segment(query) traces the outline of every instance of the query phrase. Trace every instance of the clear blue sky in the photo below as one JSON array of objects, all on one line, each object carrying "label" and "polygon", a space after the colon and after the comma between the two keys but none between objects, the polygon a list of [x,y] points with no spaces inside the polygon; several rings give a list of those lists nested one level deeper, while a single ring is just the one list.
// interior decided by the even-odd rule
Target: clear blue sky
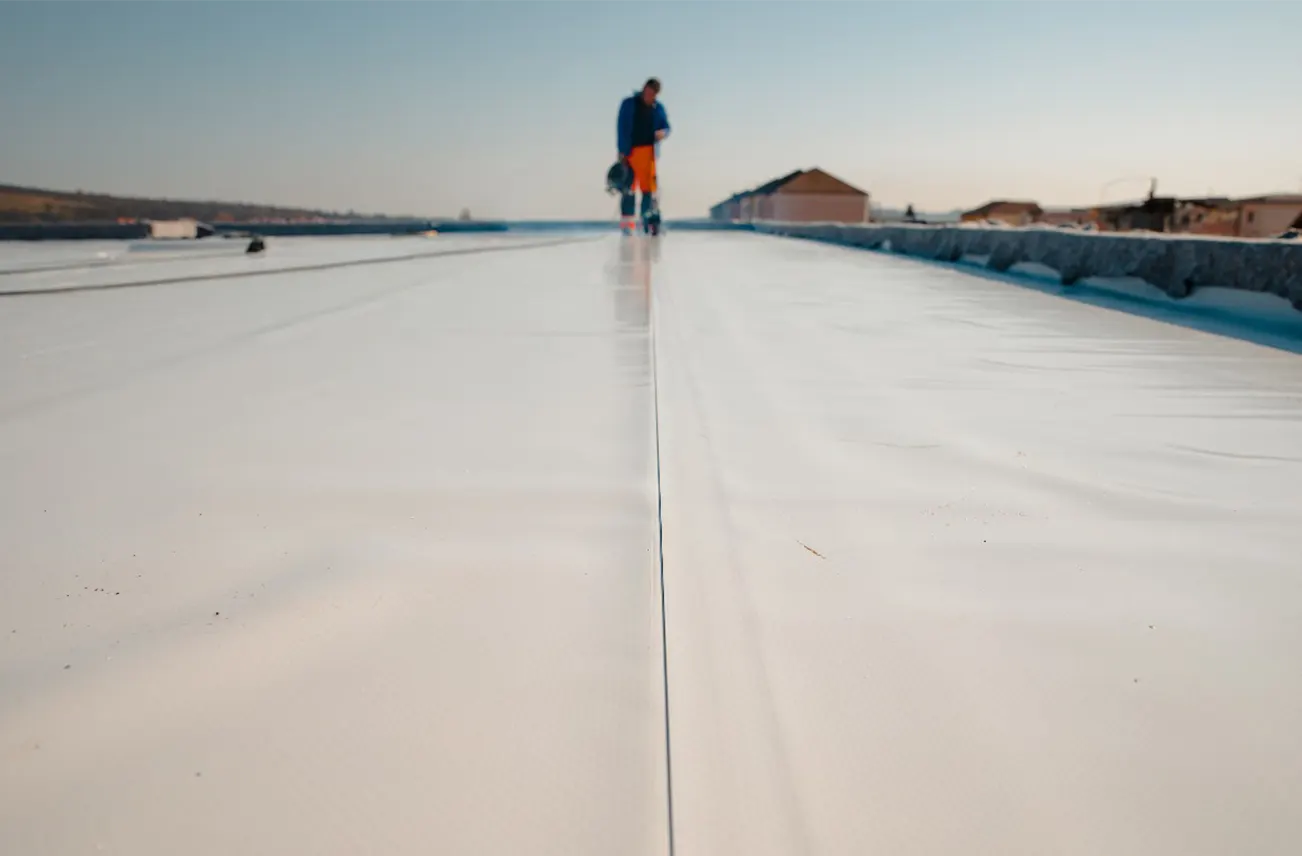
[{"label": "clear blue sky", "polygon": [[[1246,194],[1302,190],[1302,2],[1116,2],[610,2],[339,3],[0,3],[0,181],[123,193],[231,199],[435,216],[467,208],[484,217],[605,217],[614,211],[602,179],[614,155],[617,102],[652,74],[659,76],[674,133],[662,150],[663,205],[670,215],[696,215],[729,193],[798,167],[821,166],[869,190],[877,203],[934,210],[973,206],[993,197],[1035,198],[1046,204],[1093,203],[1113,178],[1158,175],[1162,192]],[[1107,188],[1111,199],[1140,195],[1142,180]]]}]

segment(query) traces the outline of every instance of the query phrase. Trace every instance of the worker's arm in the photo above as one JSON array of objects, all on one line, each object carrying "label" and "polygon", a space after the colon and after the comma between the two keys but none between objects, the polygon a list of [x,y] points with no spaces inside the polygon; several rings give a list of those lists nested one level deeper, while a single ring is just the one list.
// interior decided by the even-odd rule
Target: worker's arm
[{"label": "worker's arm", "polygon": [[662,140],[668,136],[671,130],[666,111],[662,103],[656,102],[655,125],[656,129],[655,134],[657,141]]},{"label": "worker's arm", "polygon": [[625,99],[622,103],[618,114],[617,125],[617,143],[618,153],[621,159],[627,158],[631,154],[632,143],[633,105],[631,99]]}]

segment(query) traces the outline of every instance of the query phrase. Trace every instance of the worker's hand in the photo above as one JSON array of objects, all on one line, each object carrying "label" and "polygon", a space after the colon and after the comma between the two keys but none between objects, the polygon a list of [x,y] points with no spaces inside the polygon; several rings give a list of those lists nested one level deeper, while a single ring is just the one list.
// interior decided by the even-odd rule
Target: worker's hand
[{"label": "worker's hand", "polygon": [[657,141],[661,141],[667,136],[668,132],[665,130],[659,130],[655,132],[655,137]]}]

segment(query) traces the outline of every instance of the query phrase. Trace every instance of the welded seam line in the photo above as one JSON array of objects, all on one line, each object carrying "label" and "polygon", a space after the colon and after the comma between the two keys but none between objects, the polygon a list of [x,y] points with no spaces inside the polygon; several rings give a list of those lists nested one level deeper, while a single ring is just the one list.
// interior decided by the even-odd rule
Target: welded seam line
[{"label": "welded seam line", "polygon": [[347,260],[273,269],[192,275],[151,280],[97,285],[82,285],[16,290],[0,290],[0,297],[36,296],[50,294],[105,291],[188,283],[246,278],[303,272],[310,272],[424,259],[551,247],[594,240],[590,238],[567,238],[523,244],[488,247],[478,247],[410,254],[399,256]]},{"label": "welded seam line", "polygon": [[663,494],[661,464],[660,417],[658,385],[658,365],[655,328],[655,303],[653,290],[651,297],[652,303],[649,328],[653,398],[657,503],[658,570],[660,595],[660,616],[662,643],[662,680],[665,747],[668,848],[668,856],[675,856],[675,827],[672,746],[670,716],[668,648],[665,584],[664,533]]}]

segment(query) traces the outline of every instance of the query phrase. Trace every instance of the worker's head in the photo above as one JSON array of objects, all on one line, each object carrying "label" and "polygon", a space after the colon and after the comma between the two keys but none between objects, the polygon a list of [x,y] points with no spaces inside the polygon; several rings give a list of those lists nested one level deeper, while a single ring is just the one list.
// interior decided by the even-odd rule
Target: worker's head
[{"label": "worker's head", "polygon": [[642,89],[642,99],[649,105],[654,104],[660,91],[661,87],[659,80],[653,77],[647,80]]}]

